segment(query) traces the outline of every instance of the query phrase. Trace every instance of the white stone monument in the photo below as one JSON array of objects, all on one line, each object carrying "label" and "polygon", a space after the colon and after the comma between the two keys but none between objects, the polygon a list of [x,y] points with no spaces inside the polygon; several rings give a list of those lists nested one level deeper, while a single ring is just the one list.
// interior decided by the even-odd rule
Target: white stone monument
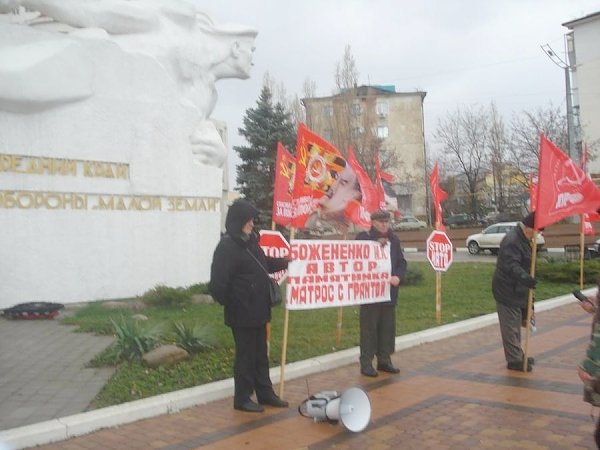
[{"label": "white stone monument", "polygon": [[65,303],[139,295],[156,285],[183,286],[208,280],[212,252],[219,238],[226,148],[210,115],[217,99],[215,82],[222,78],[248,78],[257,31],[239,26],[217,25],[191,2],[180,0],[0,0],[0,249],[0,309],[27,301],[51,301]]}]

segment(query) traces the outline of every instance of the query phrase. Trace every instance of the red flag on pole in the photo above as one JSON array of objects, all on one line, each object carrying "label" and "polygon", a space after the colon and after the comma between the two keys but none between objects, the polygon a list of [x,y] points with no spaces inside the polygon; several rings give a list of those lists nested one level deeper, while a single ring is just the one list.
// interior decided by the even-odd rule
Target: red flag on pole
[{"label": "red flag on pole", "polygon": [[445,227],[443,223],[443,217],[442,212],[441,203],[447,199],[447,193],[440,187],[439,182],[439,167],[437,161],[434,167],[430,176],[430,182],[435,214],[435,221],[436,229],[441,231],[445,231]]},{"label": "red flag on pole", "polygon": [[370,228],[371,224],[370,213],[378,209],[379,205],[377,192],[371,180],[366,172],[358,162],[351,146],[348,150],[348,157],[347,162],[355,173],[359,184],[362,195],[360,201],[354,200],[350,200],[345,210],[345,213],[350,222],[365,228]]},{"label": "red flag on pole", "polygon": [[284,226],[290,225],[293,217],[293,196],[292,198],[294,183],[295,163],[295,159],[282,144],[278,141],[275,168],[275,178],[273,200],[272,220],[277,224]]},{"label": "red flag on pole", "polygon": [[[300,124],[298,132],[296,155],[296,169],[293,195],[294,211],[293,226],[300,229],[310,227],[320,219],[344,221],[344,209],[346,205],[348,196],[360,197],[360,190],[355,188],[356,176],[346,163],[341,154],[334,146],[310,130],[304,124]],[[342,183],[345,189],[340,189],[340,193],[334,197],[334,192]]]},{"label": "red flag on pole", "polygon": [[379,209],[385,209],[386,205],[385,197],[385,193],[382,180],[382,175],[380,159],[379,155],[377,152],[375,161],[376,167],[376,187]]},{"label": "red flag on pole", "polygon": [[596,211],[600,205],[600,190],[586,174],[566,155],[542,134],[541,138],[538,183],[538,194],[535,218],[535,229],[539,229],[557,222],[562,219],[569,216]]}]

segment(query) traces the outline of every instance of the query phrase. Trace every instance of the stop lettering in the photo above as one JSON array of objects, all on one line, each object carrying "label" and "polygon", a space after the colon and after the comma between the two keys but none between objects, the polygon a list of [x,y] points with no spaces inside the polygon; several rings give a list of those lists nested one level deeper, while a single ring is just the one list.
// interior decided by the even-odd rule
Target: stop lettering
[{"label": "stop lettering", "polygon": [[439,271],[447,271],[451,264],[453,259],[453,251],[452,244],[446,233],[440,231],[434,230],[428,238],[426,243],[427,247],[427,257],[434,270]]},{"label": "stop lettering", "polygon": [[[277,231],[265,230],[261,230],[259,244],[267,256],[278,258],[283,258],[289,256],[290,247],[289,243],[281,233]],[[283,270],[270,275],[280,284],[284,280],[287,275],[287,270]]]}]

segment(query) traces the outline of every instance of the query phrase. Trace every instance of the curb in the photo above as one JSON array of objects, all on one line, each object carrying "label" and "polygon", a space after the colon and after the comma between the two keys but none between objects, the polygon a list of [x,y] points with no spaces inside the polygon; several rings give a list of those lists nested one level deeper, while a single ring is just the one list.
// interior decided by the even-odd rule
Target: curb
[{"label": "curb", "polygon": [[[2,431],[0,431],[0,449],[3,444],[15,450],[61,441],[93,432],[105,428],[118,426],[157,416],[176,413],[184,409],[233,396],[233,378],[224,380],[113,406]],[[497,312],[397,337],[395,343],[396,351],[402,350],[476,330],[497,323]],[[286,381],[321,372],[358,362],[359,346],[344,350],[285,365],[285,377]],[[544,311],[568,304],[577,302],[571,294],[536,302],[536,311]],[[274,384],[280,381],[280,367],[270,368],[270,376]],[[590,294],[596,291],[594,287],[582,292]]]}]

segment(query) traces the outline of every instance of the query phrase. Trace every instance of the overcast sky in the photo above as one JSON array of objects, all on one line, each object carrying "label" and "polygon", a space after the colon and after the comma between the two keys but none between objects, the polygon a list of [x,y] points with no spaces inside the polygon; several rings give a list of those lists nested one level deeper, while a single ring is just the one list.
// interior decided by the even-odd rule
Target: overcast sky
[{"label": "overcast sky", "polygon": [[[288,92],[301,94],[303,81],[308,77],[316,82],[318,96],[330,95],[333,89],[335,64],[342,59],[345,45],[350,45],[359,71],[359,84],[394,84],[397,92],[427,91],[424,106],[426,139],[429,146],[436,146],[432,136],[439,117],[466,105],[489,105],[493,100],[506,119],[514,112],[552,105],[565,107],[565,73],[542,52],[539,45],[548,44],[564,59],[564,35],[567,30],[562,23],[600,10],[600,0],[460,0],[302,0],[294,2],[282,0],[221,0],[212,2],[200,2],[217,23],[231,22],[252,26],[258,30],[252,77],[248,80],[222,80],[217,83],[219,99],[212,117],[228,122],[230,146],[244,144],[237,131],[246,110],[256,105],[265,72],[284,84]],[[232,149],[230,153],[232,183],[236,179],[233,167],[237,158]]]}]

